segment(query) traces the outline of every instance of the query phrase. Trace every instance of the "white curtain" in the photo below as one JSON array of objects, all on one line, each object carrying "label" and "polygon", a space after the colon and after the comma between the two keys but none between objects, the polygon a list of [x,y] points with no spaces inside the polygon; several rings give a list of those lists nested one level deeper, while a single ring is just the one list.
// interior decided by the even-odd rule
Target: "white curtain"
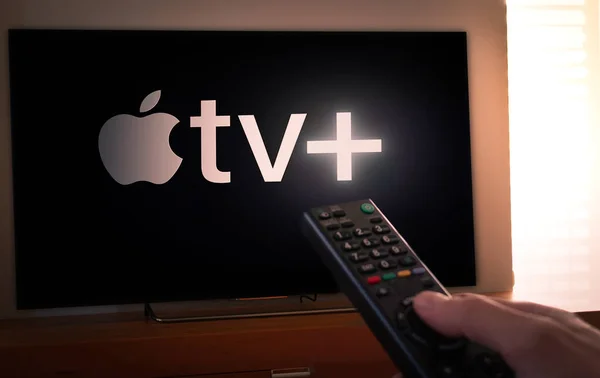
[{"label": "white curtain", "polygon": [[515,279],[514,298],[530,300],[574,311],[600,310],[600,162],[600,125],[598,116],[600,85],[599,36],[599,0],[507,0],[509,86],[513,252]]}]

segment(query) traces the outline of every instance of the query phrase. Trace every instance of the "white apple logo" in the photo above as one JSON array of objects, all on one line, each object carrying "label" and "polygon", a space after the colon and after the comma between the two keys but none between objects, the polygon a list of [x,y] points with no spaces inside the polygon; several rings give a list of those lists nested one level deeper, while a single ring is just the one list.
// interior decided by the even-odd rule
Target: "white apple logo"
[{"label": "white apple logo", "polygon": [[[109,119],[101,128],[98,139],[98,145],[100,156],[105,168],[114,180],[122,185],[128,185],[140,181],[144,181],[156,184],[163,184],[169,181],[179,169],[182,159],[173,152],[169,143],[169,137],[172,130],[179,122],[177,118],[169,114],[163,113],[155,113],[141,118],[126,114],[116,115]],[[142,102],[140,108],[140,113],[144,113],[154,109],[160,98],[162,91],[158,90],[149,94]]]}]

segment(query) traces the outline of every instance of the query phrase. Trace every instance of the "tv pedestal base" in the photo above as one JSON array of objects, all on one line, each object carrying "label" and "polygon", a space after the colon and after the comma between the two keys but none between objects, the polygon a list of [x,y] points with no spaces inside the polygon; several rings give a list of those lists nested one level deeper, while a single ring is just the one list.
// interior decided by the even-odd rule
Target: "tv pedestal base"
[{"label": "tv pedestal base", "polygon": [[333,314],[352,313],[358,311],[353,307],[351,307],[316,309],[277,311],[269,311],[253,313],[230,314],[212,315],[185,316],[167,317],[158,316],[155,312],[150,303],[144,303],[144,316],[149,319],[159,323],[179,323],[205,321],[216,321],[223,320],[246,319],[265,318],[276,317],[312,315]]}]

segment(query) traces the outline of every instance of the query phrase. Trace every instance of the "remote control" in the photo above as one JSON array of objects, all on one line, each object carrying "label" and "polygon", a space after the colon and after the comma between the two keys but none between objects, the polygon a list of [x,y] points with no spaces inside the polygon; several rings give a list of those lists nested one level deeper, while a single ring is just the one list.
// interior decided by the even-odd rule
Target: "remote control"
[{"label": "remote control", "polygon": [[369,199],[309,209],[303,216],[303,231],[344,293],[352,303],[396,366],[405,378],[513,378],[514,374],[497,353],[463,338],[447,338],[433,330],[422,321],[412,307],[412,297],[424,290],[431,290],[450,295],[401,235],[372,201]]}]

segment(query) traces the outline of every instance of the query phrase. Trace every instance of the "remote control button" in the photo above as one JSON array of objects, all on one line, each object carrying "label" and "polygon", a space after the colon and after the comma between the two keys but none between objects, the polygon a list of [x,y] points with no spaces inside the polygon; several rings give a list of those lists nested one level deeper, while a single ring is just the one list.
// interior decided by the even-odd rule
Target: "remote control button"
[{"label": "remote control button", "polygon": [[360,205],[360,207],[361,211],[366,214],[371,214],[375,211],[375,207],[372,204],[368,203],[364,203]]},{"label": "remote control button", "polygon": [[339,223],[340,223],[342,227],[347,228],[352,227],[356,224],[349,218],[339,218]]},{"label": "remote control button", "polygon": [[510,373],[510,368],[503,362],[499,356],[494,355],[490,353],[484,353],[475,357],[474,362],[475,368],[491,378],[506,378],[514,376]]},{"label": "remote control button", "polygon": [[332,213],[334,217],[343,217],[347,214],[346,213],[344,210],[340,209],[336,210],[333,210]]},{"label": "remote control button", "polygon": [[423,277],[421,280],[422,285],[427,289],[431,288],[435,286],[435,284],[434,280],[430,277]]},{"label": "remote control button", "polygon": [[377,276],[372,276],[367,279],[368,284],[373,285],[381,282],[381,277]]},{"label": "remote control button", "polygon": [[349,257],[352,262],[362,262],[367,261],[369,257],[367,253],[361,252],[355,253],[357,252],[353,253],[349,256]]},{"label": "remote control button", "polygon": [[411,276],[411,271],[409,270],[402,270],[397,273],[397,275],[399,278]]},{"label": "remote control button", "polygon": [[398,236],[391,234],[393,235],[386,235],[382,237],[382,242],[385,244],[394,244],[398,243],[400,239],[399,238]]},{"label": "remote control button", "polygon": [[384,260],[379,263],[380,268],[386,270],[395,268],[397,265],[397,263],[395,261],[391,260]]},{"label": "remote control button", "polygon": [[366,228],[356,228],[354,231],[354,235],[358,237],[369,236],[371,235],[371,233],[370,229]]},{"label": "remote control button", "polygon": [[321,224],[328,230],[335,230],[340,228],[340,224],[334,219],[327,219],[329,220],[322,221]]},{"label": "remote control button", "polygon": [[372,217],[368,220],[372,223],[380,223],[382,222],[382,218],[378,216],[374,216],[376,217]]},{"label": "remote control button", "polygon": [[441,378],[461,378],[465,377],[464,375],[460,373],[458,369],[453,367],[450,365],[443,365],[438,369],[439,371],[439,375],[437,375]]},{"label": "remote control button", "polygon": [[408,267],[413,265],[416,264],[416,260],[411,256],[409,255],[405,255],[407,256],[403,256],[399,261],[399,263],[403,266]]},{"label": "remote control button", "polygon": [[370,263],[369,264],[365,264],[360,266],[359,268],[359,272],[366,274],[371,273],[376,271],[376,269],[374,265]]},{"label": "remote control button", "polygon": [[407,249],[399,246],[391,246],[389,250],[391,254],[395,256],[400,255],[406,254],[408,251]]},{"label": "remote control button", "polygon": [[383,275],[382,278],[385,281],[391,280],[395,278],[396,276],[396,274],[394,273],[387,273]]},{"label": "remote control button", "polygon": [[405,307],[407,307],[411,305],[413,301],[414,296],[410,296],[408,297],[407,297],[402,301],[402,305]]},{"label": "remote control button", "polygon": [[466,344],[466,339],[462,338],[455,339],[447,338],[443,337],[445,336],[441,336],[445,341],[439,344],[438,344],[436,349],[441,352],[453,352],[457,351],[462,350],[465,348]]},{"label": "remote control button", "polygon": [[380,249],[372,249],[370,253],[371,257],[375,259],[383,258],[388,256],[388,252],[384,250]]},{"label": "remote control button", "polygon": [[366,238],[362,240],[362,245],[365,247],[375,247],[379,245],[380,244],[378,240],[374,238]]},{"label": "remote control button", "polygon": [[355,241],[348,241],[350,242],[345,242],[342,246],[343,250],[348,252],[360,249],[360,243],[359,243]]},{"label": "remote control button", "polygon": [[445,351],[454,350],[465,345],[464,343],[464,339],[460,338],[450,338],[446,337],[432,329],[424,322],[421,319],[411,305],[409,305],[404,313],[409,327],[411,331],[410,334],[411,338],[416,341],[429,347]]},{"label": "remote control button", "polygon": [[390,290],[389,289],[384,287],[381,287],[377,289],[376,295],[379,297],[384,297],[390,294]]},{"label": "remote control button", "polygon": [[386,225],[377,225],[373,227],[373,232],[375,232],[377,234],[383,234],[388,233],[390,232],[390,228]]},{"label": "remote control button", "polygon": [[320,212],[319,217],[320,219],[325,220],[330,218],[331,216],[332,215],[328,212],[324,211],[322,212]]},{"label": "remote control button", "polygon": [[334,238],[339,241],[347,240],[352,238],[352,234],[350,232],[344,231],[339,231],[334,233]]},{"label": "remote control button", "polygon": [[425,273],[426,272],[425,268],[421,267],[417,267],[412,269],[412,273],[415,275],[420,275]]},{"label": "remote control button", "polygon": [[397,326],[402,329],[406,328],[407,326],[406,316],[402,310],[401,310],[397,312],[396,315]]}]

